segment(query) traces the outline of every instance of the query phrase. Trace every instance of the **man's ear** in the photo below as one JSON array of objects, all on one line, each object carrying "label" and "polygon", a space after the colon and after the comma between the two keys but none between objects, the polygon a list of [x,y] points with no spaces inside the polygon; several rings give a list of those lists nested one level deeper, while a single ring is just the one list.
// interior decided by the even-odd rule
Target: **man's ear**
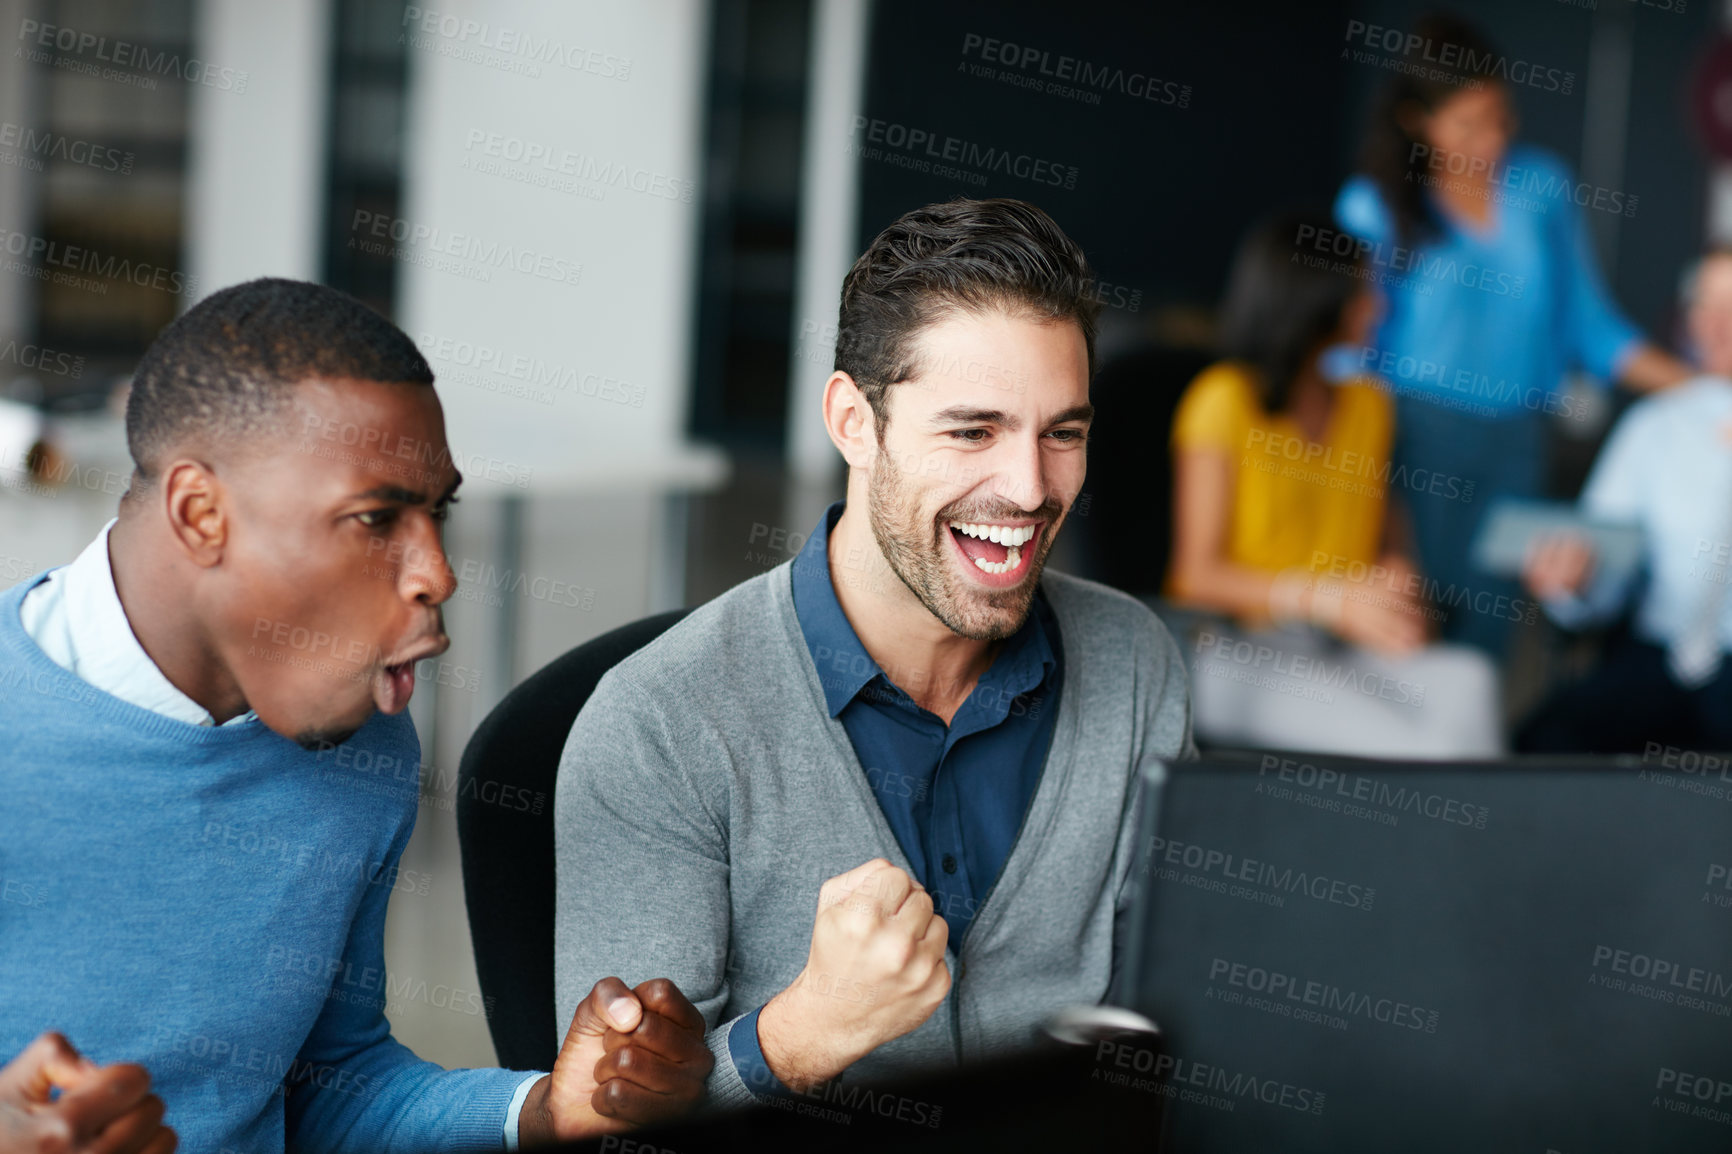
[{"label": "man's ear", "polygon": [[226,542],[230,496],[208,464],[189,458],[176,459],[161,470],[156,497],[180,548],[193,563],[206,568],[216,565],[221,559]]},{"label": "man's ear", "polygon": [[870,469],[877,452],[876,415],[852,377],[838,370],[832,374],[826,383],[823,408],[826,431],[850,468]]}]

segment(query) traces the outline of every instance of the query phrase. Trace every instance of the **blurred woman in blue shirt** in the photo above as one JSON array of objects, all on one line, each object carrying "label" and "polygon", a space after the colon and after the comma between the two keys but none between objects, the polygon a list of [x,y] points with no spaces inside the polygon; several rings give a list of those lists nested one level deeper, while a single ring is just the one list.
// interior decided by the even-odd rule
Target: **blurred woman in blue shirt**
[{"label": "blurred woman in blue shirt", "polygon": [[1502,656],[1512,619],[1464,608],[1520,596],[1519,585],[1474,571],[1467,556],[1485,509],[1500,496],[1542,497],[1548,456],[1547,421],[1579,415],[1578,401],[1562,389],[1565,371],[1575,368],[1643,390],[1667,387],[1688,375],[1687,367],[1646,342],[1606,293],[1578,206],[1620,213],[1634,210],[1624,193],[1580,184],[1561,160],[1537,148],[1512,143],[1516,122],[1504,77],[1522,75],[1543,88],[1554,71],[1500,57],[1471,27],[1452,19],[1432,19],[1419,26],[1427,67],[1396,75],[1385,92],[1363,150],[1364,173],[1349,180],[1338,195],[1334,216],[1346,235],[1324,238],[1334,249],[1353,248],[1388,297],[1385,318],[1371,344],[1353,352],[1354,368],[1387,380],[1397,400],[1395,462],[1413,474],[1455,477],[1455,485],[1403,493],[1417,555],[1426,573],[1459,598],[1444,635]]}]

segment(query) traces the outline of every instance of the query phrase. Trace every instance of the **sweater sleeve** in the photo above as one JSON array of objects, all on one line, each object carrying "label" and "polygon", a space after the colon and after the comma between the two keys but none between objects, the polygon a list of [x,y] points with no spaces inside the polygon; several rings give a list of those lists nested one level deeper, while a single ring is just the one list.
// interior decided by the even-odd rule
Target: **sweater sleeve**
[{"label": "sweater sleeve", "polygon": [[659,976],[673,980],[703,1015],[715,1064],[707,1087],[712,1106],[749,1105],[755,1098],[732,1057],[728,1033],[739,1018],[720,1020],[730,994],[727,965],[731,929],[728,846],[724,800],[702,789],[688,771],[702,772],[689,752],[723,747],[700,714],[687,711],[677,742],[664,710],[617,668],[605,676],[575,722],[560,762],[554,805],[556,868],[555,953],[556,1010],[560,1022],[568,1021],[581,1000],[601,977],[618,976],[630,987]]},{"label": "sweater sleeve", "polygon": [[[1136,675],[1140,728],[1133,769],[1139,774],[1149,759],[1192,760],[1199,756],[1193,737],[1190,686],[1182,652],[1163,623],[1145,608],[1149,621],[1145,633],[1149,644],[1139,647]],[[1138,880],[1141,846],[1135,843],[1141,827],[1143,798],[1139,780],[1134,782],[1122,837],[1129,841],[1128,866],[1119,884],[1115,907],[1113,952],[1107,1002],[1121,1001],[1129,993],[1122,984],[1131,977],[1121,971],[1140,887]]]},{"label": "sweater sleeve", "polygon": [[404,885],[398,866],[414,824],[414,800],[406,801],[407,811],[379,876],[365,884],[366,893],[351,924],[342,959],[341,984],[334,979],[325,1002],[284,1083],[288,1148],[326,1154],[482,1150],[503,1150],[507,1111],[517,1087],[531,1075],[499,1069],[448,1070],[419,1058],[392,1037],[384,1011],[390,988],[384,965],[383,931],[390,894]]}]

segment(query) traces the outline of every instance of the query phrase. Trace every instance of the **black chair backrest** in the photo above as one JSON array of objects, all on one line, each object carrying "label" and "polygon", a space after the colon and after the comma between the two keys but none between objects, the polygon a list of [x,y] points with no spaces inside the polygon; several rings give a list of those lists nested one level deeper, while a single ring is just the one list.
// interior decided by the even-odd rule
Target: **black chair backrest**
[{"label": "black chair backrest", "polygon": [[514,688],[480,724],[465,749],[458,775],[456,814],[468,914],[478,974],[499,1063],[510,1069],[551,1070],[561,1033],[555,1018],[554,967],[555,885],[553,799],[559,761],[573,723],[605,672],[649,643],[690,612],[682,608],[621,626],[567,652]]},{"label": "black chair backrest", "polygon": [[1164,584],[1171,548],[1172,520],[1172,466],[1169,439],[1173,416],[1187,385],[1215,359],[1205,352],[1188,348],[1146,347],[1101,365],[1090,388],[1099,416],[1089,435],[1086,506],[1080,499],[1063,532],[1076,536],[1081,574],[1139,596],[1158,595]]}]

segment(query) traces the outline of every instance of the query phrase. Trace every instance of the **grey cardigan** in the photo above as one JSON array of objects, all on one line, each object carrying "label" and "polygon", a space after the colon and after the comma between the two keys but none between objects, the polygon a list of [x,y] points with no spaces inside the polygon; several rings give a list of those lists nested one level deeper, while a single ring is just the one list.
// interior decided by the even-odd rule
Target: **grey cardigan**
[{"label": "grey cardigan", "polygon": [[[618,975],[631,986],[653,977],[671,977],[704,1015],[716,1064],[708,1086],[712,1103],[730,1107],[754,1100],[729,1054],[728,1028],[790,984],[805,964],[820,884],[876,856],[910,869],[839,721],[830,717],[792,602],[788,562],[707,603],[605,676],[575,723],[561,758],[555,798],[557,1021],[567,1024],[583,995],[603,976]],[[846,1077],[881,1077],[921,1066],[950,1065],[1025,1044],[1045,1015],[1068,1004],[1100,1002],[1108,989],[1135,850],[1134,787],[1139,758],[1195,756],[1182,655],[1156,616],[1133,598],[1092,582],[1049,571],[1041,581],[1060,628],[1065,674],[1055,732],[1038,787],[1008,859],[950,963],[953,984],[946,1000],[924,1024],[854,1064]]]}]

